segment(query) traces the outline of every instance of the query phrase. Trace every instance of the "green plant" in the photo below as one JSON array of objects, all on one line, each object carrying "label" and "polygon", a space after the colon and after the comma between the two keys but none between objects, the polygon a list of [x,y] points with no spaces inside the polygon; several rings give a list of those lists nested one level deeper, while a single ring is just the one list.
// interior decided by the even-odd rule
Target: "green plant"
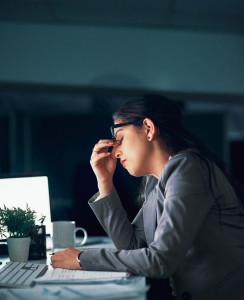
[{"label": "green plant", "polygon": [[41,216],[39,220],[38,220],[41,224],[42,226],[46,218],[46,216],[42,215]]},{"label": "green plant", "polygon": [[26,209],[22,209],[18,207],[8,208],[4,205],[4,209],[0,208],[0,232],[1,236],[5,236],[6,237],[5,233],[7,232],[9,233],[9,237],[27,237],[31,235],[32,230],[35,225],[36,212],[28,207],[28,205],[27,204]]}]

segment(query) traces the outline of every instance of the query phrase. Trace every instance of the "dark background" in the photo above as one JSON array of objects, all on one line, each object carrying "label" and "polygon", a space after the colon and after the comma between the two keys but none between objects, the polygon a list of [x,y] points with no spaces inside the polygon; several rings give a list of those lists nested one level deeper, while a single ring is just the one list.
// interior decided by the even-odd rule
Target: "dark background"
[{"label": "dark background", "polygon": [[[112,122],[112,108],[107,107],[107,111],[103,113],[99,109],[89,114],[80,113],[44,114],[15,112],[14,121],[9,116],[1,115],[0,120],[1,127],[0,136],[2,142],[0,146],[1,156],[1,177],[8,176],[47,175],[49,179],[51,210],[52,220],[75,220],[77,225],[85,227],[90,235],[101,235],[105,234],[92,212],[87,203],[88,199],[97,191],[97,183],[89,162],[92,149],[97,141],[101,138],[110,138],[110,132],[109,127]],[[184,103],[177,102],[181,104],[183,115],[183,122],[188,129],[201,137],[217,156],[225,160],[226,153],[225,149],[229,147],[231,160],[230,171],[238,178],[242,180],[241,172],[243,161],[241,153],[243,145],[241,141],[228,143],[225,137],[226,115],[219,112],[187,112]],[[132,220],[139,208],[137,201],[137,194],[141,179],[130,176],[124,168],[118,163],[114,178],[114,182],[130,220]],[[14,139],[10,133],[11,129],[15,134],[16,152],[12,161],[14,165],[11,172],[11,157],[13,153],[8,149],[11,145],[10,139]],[[121,103],[128,98],[124,97]],[[16,130],[13,130],[13,122]],[[28,156],[26,156],[25,150],[27,150]]]}]

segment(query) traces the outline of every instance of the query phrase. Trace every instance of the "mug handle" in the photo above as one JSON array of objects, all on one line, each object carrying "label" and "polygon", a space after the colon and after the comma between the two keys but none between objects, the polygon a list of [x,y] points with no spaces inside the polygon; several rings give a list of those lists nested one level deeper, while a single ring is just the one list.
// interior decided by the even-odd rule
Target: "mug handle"
[{"label": "mug handle", "polygon": [[76,246],[80,246],[84,245],[86,241],[88,236],[87,232],[84,228],[80,227],[76,227],[74,231],[76,237],[76,233],[79,231],[83,231],[84,235],[82,242],[81,242],[77,244],[74,245]]}]

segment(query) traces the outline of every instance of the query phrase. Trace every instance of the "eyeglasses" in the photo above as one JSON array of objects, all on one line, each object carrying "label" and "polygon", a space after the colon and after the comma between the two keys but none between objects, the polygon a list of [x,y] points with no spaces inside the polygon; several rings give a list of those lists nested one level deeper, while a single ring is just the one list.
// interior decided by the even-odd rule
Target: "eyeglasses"
[{"label": "eyeglasses", "polygon": [[140,118],[139,120],[128,122],[123,123],[115,124],[111,126],[110,127],[111,133],[112,135],[112,139],[115,140],[116,140],[115,136],[114,135],[114,129],[117,128],[130,125],[138,123],[141,123],[142,121]]}]

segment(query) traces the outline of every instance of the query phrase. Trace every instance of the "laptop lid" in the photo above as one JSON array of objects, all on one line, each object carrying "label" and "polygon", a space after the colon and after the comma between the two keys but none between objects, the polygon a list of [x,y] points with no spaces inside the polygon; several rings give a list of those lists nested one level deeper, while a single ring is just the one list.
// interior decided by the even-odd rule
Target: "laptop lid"
[{"label": "laptop lid", "polygon": [[6,178],[0,178],[0,207],[3,209],[4,205],[9,208],[14,207],[19,207],[25,209],[27,203],[30,208],[36,212],[36,225],[40,224],[38,221],[42,215],[47,216],[43,224],[46,225],[46,233],[51,235],[51,223],[50,202],[48,180],[47,176],[32,176],[30,177]]}]

